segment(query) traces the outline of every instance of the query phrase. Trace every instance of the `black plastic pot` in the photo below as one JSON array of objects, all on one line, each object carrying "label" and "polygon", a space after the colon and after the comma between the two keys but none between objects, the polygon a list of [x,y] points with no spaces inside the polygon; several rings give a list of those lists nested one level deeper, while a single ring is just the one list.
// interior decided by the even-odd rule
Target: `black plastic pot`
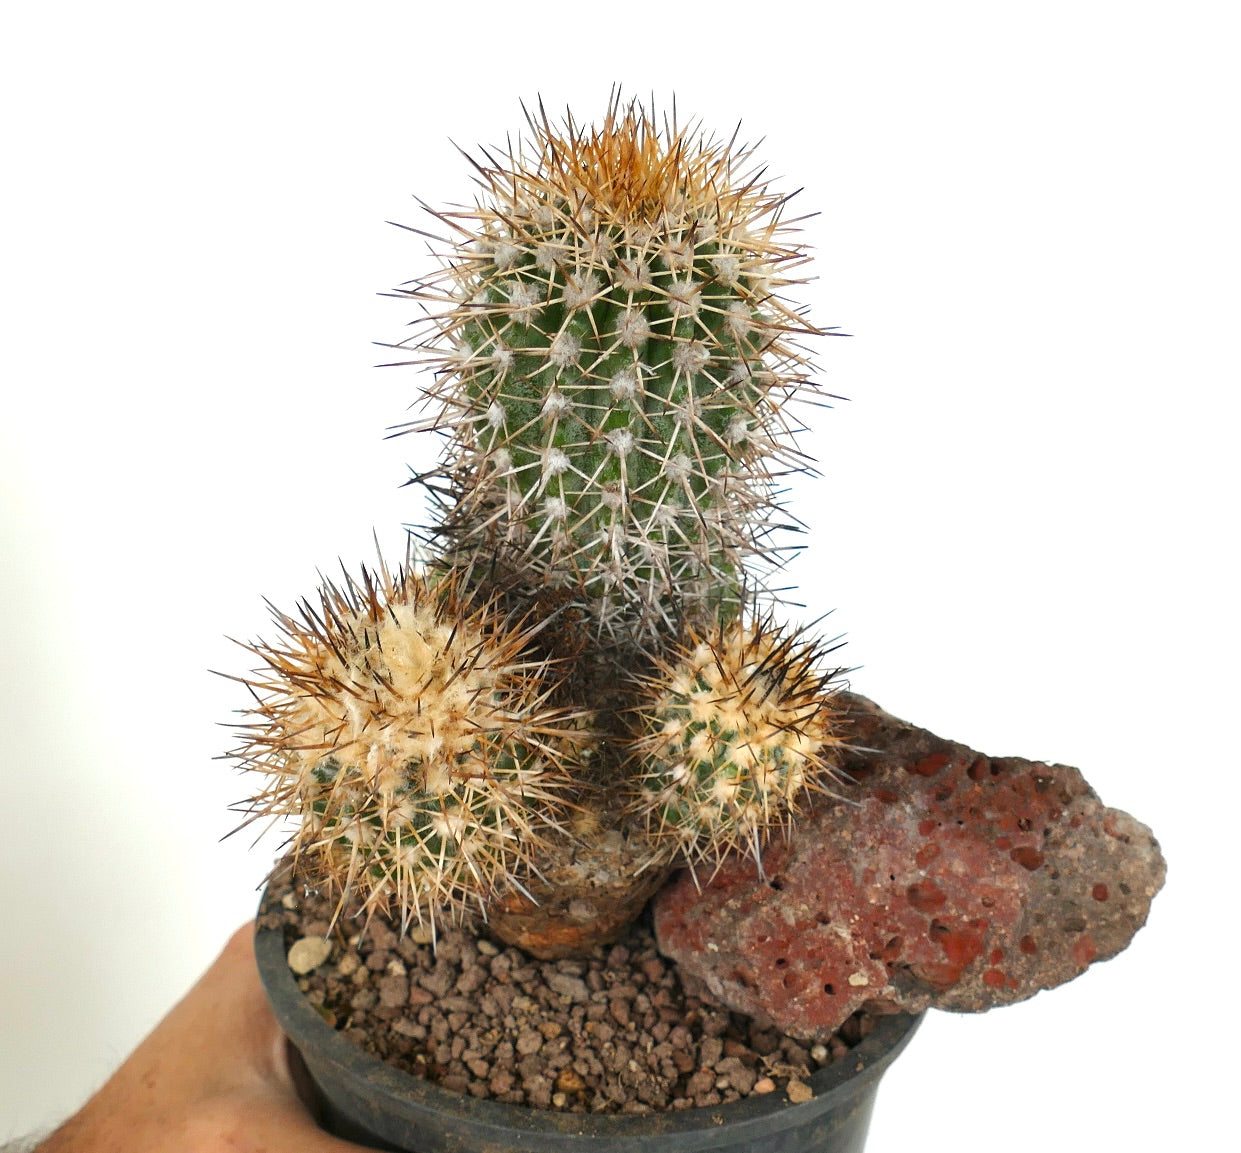
[{"label": "black plastic pot", "polygon": [[687,1153],[705,1151],[743,1153],[861,1153],[880,1078],[920,1024],[921,1018],[902,1015],[879,1018],[875,1030],[844,1058],[820,1070],[810,1080],[814,1098],[794,1106],[775,1093],[722,1106],[643,1116],[574,1114],[524,1108],[459,1095],[393,1068],[350,1043],[326,1023],[303,996],[287,964],[282,932],[262,929],[256,934],[256,952],[260,974],[277,1018],[302,1057],[321,1104],[321,1124],[333,1134],[373,1148],[404,1153]]}]

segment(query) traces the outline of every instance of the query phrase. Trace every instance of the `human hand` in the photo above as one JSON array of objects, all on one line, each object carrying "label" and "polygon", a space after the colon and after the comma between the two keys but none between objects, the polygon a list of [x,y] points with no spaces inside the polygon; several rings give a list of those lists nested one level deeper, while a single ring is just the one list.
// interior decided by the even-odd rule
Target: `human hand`
[{"label": "human hand", "polygon": [[358,1153],[362,1147],[331,1137],[319,1129],[297,1091],[289,1063],[287,1042],[273,1016],[260,983],[253,952],[253,926],[238,929],[215,962],[94,1097],[39,1148],[39,1153]]}]

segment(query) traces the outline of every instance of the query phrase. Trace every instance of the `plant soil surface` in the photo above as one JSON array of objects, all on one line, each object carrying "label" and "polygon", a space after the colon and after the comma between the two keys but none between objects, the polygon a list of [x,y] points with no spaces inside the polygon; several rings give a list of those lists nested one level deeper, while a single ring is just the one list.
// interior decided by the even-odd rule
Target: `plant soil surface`
[{"label": "plant soil surface", "polygon": [[675,966],[658,954],[650,927],[641,920],[615,945],[598,947],[585,959],[538,961],[516,948],[498,945],[469,927],[440,930],[436,947],[416,928],[402,938],[377,916],[363,935],[345,915],[329,930],[335,902],[277,879],[270,885],[259,925],[283,930],[287,949],[304,940],[297,953],[331,950],[313,969],[297,978],[301,990],[326,1020],[355,1044],[392,1065],[457,1092],[511,1104],[574,1112],[641,1113],[715,1106],[756,1094],[779,1093],[798,1103],[814,1095],[807,1082],[814,1070],[841,1058],[872,1029],[873,1018],[857,1012],[825,1044],[803,1044],[683,988]]}]

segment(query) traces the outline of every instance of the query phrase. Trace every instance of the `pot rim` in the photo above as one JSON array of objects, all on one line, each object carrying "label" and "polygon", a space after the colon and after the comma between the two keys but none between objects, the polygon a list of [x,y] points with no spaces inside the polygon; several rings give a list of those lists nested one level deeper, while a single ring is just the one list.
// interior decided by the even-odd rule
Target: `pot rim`
[{"label": "pot rim", "polygon": [[877,1079],[900,1053],[920,1025],[923,1015],[896,1014],[877,1017],[874,1031],[841,1058],[813,1073],[808,1082],[815,1096],[801,1105],[791,1104],[783,1092],[752,1096],[721,1105],[637,1115],[561,1112],[492,1101],[454,1092],[392,1066],[349,1041],[321,1017],[301,992],[288,965],[283,930],[256,927],[255,952],[261,979],[280,1025],[301,1053],[312,1048],[315,1060],[332,1066],[337,1074],[372,1095],[377,1091],[386,1094],[398,1107],[396,1111],[433,1112],[477,1126],[494,1127],[497,1133],[512,1131],[553,1136],[569,1132],[585,1137],[613,1138],[651,1134],[689,1133],[760,1121],[769,1126],[773,1115],[783,1111],[829,1111]]}]

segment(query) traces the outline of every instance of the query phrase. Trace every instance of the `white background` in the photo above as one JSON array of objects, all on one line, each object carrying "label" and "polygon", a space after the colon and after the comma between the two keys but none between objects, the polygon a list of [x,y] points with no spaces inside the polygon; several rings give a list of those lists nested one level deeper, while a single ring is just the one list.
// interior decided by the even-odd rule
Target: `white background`
[{"label": "white background", "polygon": [[812,445],[826,475],[798,492],[811,552],[794,567],[811,616],[835,607],[857,688],[897,713],[995,754],[1015,753],[1081,765],[1104,798],[1154,825],[1170,860],[1170,881],[1130,951],[1057,992],[982,1018],[934,1016],[884,1083],[869,1151],[1211,1148],[1233,1084],[1231,978],[1236,958],[1235,525],[1238,358],[1237,40],[1228,3],[667,4],[119,3],[15,5],[3,28],[3,414],[0,427],[0,893],[0,1138],[59,1118],[77,1106],[183,991],[251,908],[274,847],[220,840],[247,785],[219,760],[245,692],[206,670],[245,671],[248,656],[223,638],[268,634],[263,595],[287,608],[327,570],[373,557],[372,531],[393,557],[421,506],[402,484],[414,444],[382,439],[418,394],[416,372],[371,367],[413,314],[376,293],[430,269],[421,241],[383,222],[422,223],[411,193],[435,204],[470,199],[469,168],[450,144],[500,143],[521,125],[520,99],[598,115],[615,80],[728,134],[737,121],[806,212],[820,279],[805,291],[815,319],[855,334],[819,346],[824,387],[853,399],[816,416]]}]

